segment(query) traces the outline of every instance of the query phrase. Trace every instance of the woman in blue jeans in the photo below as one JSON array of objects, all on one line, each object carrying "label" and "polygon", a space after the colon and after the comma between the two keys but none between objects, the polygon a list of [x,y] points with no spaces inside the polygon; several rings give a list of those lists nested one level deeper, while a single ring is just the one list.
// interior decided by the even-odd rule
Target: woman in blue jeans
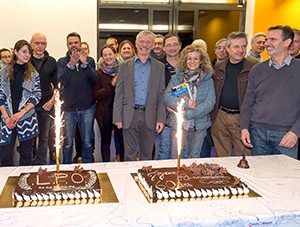
[{"label": "woman in blue jeans", "polygon": [[[172,77],[165,92],[164,99],[165,105],[172,110],[175,111],[178,104],[182,98],[184,99],[184,116],[182,145],[187,139],[189,158],[199,158],[204,138],[205,138],[207,129],[211,126],[211,121],[209,115],[214,106],[216,97],[212,77],[213,73],[213,69],[207,53],[202,48],[195,45],[189,45],[184,48],[180,54],[179,66],[176,71],[176,75]],[[168,116],[167,123],[171,128],[171,158],[177,158],[177,139],[175,135],[176,134],[177,124],[176,114],[171,112]],[[187,83],[189,90],[188,94],[182,97],[177,95],[178,93],[174,92],[178,86],[186,86]]]}]

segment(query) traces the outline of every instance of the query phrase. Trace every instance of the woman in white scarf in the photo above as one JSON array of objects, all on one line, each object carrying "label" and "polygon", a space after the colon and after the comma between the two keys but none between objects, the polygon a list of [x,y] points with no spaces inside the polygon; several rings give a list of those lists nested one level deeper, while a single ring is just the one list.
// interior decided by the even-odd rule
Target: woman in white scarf
[{"label": "woman in white scarf", "polygon": [[[178,104],[183,97],[184,100],[184,118],[182,143],[184,146],[186,139],[188,143],[189,158],[199,158],[200,156],[203,141],[206,135],[206,130],[211,126],[211,122],[209,114],[214,106],[216,97],[215,96],[214,86],[212,78],[213,73],[213,69],[208,55],[202,48],[195,45],[189,45],[183,49],[180,55],[179,67],[177,68],[176,75],[173,76],[165,92],[164,99],[165,104],[171,112],[166,122],[171,126],[171,151],[170,158],[177,158],[177,139],[175,135],[176,133],[177,123],[176,114],[172,112],[175,111]],[[182,92],[174,92],[174,87],[178,88],[181,84],[183,88],[188,87],[188,92],[182,96],[177,96]]]}]

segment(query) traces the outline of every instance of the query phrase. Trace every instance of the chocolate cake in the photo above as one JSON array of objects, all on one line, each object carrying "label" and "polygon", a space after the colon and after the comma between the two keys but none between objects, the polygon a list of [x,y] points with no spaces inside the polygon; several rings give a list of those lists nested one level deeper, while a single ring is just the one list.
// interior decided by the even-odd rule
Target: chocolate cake
[{"label": "chocolate cake", "polygon": [[76,167],[73,171],[58,171],[60,172],[43,170],[40,168],[38,172],[21,173],[18,179],[17,185],[13,191],[13,198],[15,202],[49,201],[77,200],[87,199],[85,200],[100,198],[101,194],[100,182],[96,173],[94,170],[83,170],[82,168]]},{"label": "chocolate cake", "polygon": [[245,195],[249,193],[249,190],[246,184],[236,177],[230,174],[225,168],[221,167],[217,164],[196,164],[194,163],[188,167],[184,165],[178,170],[174,167],[159,168],[145,167],[138,170],[138,178],[141,185],[142,185],[150,199],[154,201],[165,199],[175,199],[194,198],[213,197],[228,196]]}]

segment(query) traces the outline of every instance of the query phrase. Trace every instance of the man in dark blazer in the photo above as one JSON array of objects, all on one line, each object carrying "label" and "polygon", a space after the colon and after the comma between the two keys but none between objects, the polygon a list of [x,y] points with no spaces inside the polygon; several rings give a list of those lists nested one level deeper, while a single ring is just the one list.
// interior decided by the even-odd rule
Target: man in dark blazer
[{"label": "man in dark blazer", "polygon": [[123,132],[125,153],[125,161],[134,161],[138,151],[141,160],[151,160],[155,136],[155,132],[160,133],[164,126],[166,116],[165,107],[162,101],[165,87],[164,65],[149,55],[154,45],[155,35],[150,31],[141,31],[136,38],[137,55],[133,58],[120,65],[116,87],[113,115],[113,122],[118,128],[122,128]]}]

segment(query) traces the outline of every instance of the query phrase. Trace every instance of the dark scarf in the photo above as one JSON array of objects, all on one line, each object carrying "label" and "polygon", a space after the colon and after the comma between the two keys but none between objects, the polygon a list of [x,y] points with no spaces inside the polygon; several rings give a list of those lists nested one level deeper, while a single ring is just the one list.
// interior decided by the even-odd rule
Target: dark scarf
[{"label": "dark scarf", "polygon": [[23,86],[24,79],[23,79],[25,72],[27,64],[22,64],[22,65],[15,63],[14,65],[13,78],[14,79],[10,80],[11,91],[12,101],[13,113],[19,112],[18,111],[19,104],[20,102],[22,97],[23,89],[22,84]]},{"label": "dark scarf", "polygon": [[99,70],[106,74],[113,76],[115,76],[118,72],[119,64],[116,60],[112,65],[108,65],[103,61],[100,65]]},{"label": "dark scarf", "polygon": [[199,69],[196,71],[192,73],[191,74],[190,70],[186,69],[183,73],[183,76],[184,82],[188,83],[190,90],[193,96],[195,90],[195,86],[196,88],[199,84],[200,82],[200,69]]}]

